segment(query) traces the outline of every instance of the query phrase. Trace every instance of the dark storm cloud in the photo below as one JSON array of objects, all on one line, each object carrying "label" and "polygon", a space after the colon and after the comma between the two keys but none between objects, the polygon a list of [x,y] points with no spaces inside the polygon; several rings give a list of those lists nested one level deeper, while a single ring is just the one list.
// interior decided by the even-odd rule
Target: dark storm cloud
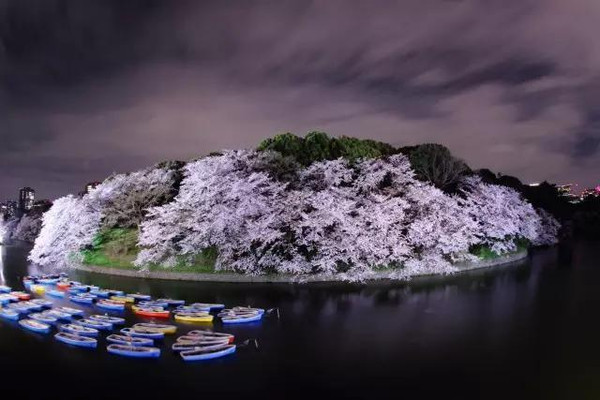
[{"label": "dark storm cloud", "polygon": [[475,167],[488,167],[529,180],[579,180],[588,185],[594,183],[600,162],[596,105],[600,103],[600,80],[596,72],[600,66],[600,46],[596,42],[600,7],[595,0],[451,1],[425,0],[349,2],[345,1],[250,2],[184,1],[0,0],[0,164],[11,176],[0,181],[0,193],[6,197],[20,185],[39,186],[50,197],[77,190],[84,181],[97,179],[115,171],[124,171],[169,158],[192,158],[220,147],[250,147],[263,137],[282,131],[304,132],[313,129],[383,140],[398,145],[430,141],[444,143]]}]

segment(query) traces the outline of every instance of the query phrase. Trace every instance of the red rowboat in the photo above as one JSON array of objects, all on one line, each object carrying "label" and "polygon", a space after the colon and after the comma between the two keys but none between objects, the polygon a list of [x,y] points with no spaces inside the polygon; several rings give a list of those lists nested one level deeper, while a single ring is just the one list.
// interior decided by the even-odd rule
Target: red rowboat
[{"label": "red rowboat", "polygon": [[66,291],[69,287],[70,289],[70,284],[66,282],[60,282],[56,284],[57,288],[58,289],[62,291]]},{"label": "red rowboat", "polygon": [[31,299],[31,295],[27,293],[18,291],[13,291],[15,292],[11,292],[10,294],[15,297],[19,300],[22,301],[26,301]]},{"label": "red rowboat", "polygon": [[133,307],[133,310],[135,314],[142,316],[157,318],[169,318],[170,314],[170,312],[161,308],[145,308]]}]

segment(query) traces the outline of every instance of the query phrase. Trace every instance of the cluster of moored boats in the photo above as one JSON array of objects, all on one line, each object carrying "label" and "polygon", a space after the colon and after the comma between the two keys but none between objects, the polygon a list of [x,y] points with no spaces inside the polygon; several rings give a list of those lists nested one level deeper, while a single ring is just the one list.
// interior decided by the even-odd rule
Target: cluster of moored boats
[{"label": "cluster of moored boats", "polygon": [[[14,291],[6,286],[0,286],[0,318],[15,321],[24,329],[41,334],[49,334],[56,328],[54,337],[57,341],[73,346],[88,348],[97,348],[101,333],[106,333],[107,352],[123,356],[141,358],[158,358],[162,352],[157,345],[166,335],[175,334],[178,326],[172,324],[146,323],[137,323],[130,327],[122,327],[126,321],[122,317],[104,314],[87,314],[84,310],[73,307],[55,307],[53,302],[44,298],[32,298],[31,293],[41,296],[69,299],[73,303],[96,307],[104,311],[124,311],[129,307],[134,314],[143,317],[168,319],[172,316],[175,321],[198,323],[212,322],[215,316],[224,324],[238,324],[260,321],[266,313],[264,309],[249,307],[235,307],[227,309],[223,304],[205,303],[194,303],[186,305],[185,301],[165,298],[155,299],[148,295],[137,293],[127,294],[119,290],[103,289],[99,287],[69,280],[65,274],[58,275],[30,276],[23,278],[24,287],[30,292]],[[193,330],[177,338],[171,349],[179,353],[182,359],[188,361],[204,360],[218,358],[234,353],[236,349],[233,334],[203,330]],[[118,333],[112,332],[119,327]]]}]

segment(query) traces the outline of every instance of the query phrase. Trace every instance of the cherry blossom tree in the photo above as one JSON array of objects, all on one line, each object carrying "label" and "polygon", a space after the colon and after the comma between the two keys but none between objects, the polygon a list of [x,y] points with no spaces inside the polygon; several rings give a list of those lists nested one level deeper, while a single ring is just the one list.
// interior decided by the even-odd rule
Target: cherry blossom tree
[{"label": "cherry blossom tree", "polygon": [[96,187],[86,196],[86,200],[95,207],[101,209],[103,214],[103,225],[109,228],[114,226],[123,227],[138,227],[149,208],[167,202],[171,200],[176,171],[164,168],[154,168],[152,169],[139,171],[128,174],[120,174],[112,176]]},{"label": "cherry blossom tree", "polygon": [[12,236],[15,239],[19,240],[33,243],[40,232],[42,224],[42,215],[38,213],[30,213],[22,216],[19,221],[14,230]]},{"label": "cherry blossom tree", "polygon": [[99,229],[102,215],[99,209],[92,207],[85,197],[79,198],[69,195],[55,201],[52,206],[42,217],[42,229],[29,256],[30,261],[42,265],[63,266],[80,259],[80,250],[91,243]]}]

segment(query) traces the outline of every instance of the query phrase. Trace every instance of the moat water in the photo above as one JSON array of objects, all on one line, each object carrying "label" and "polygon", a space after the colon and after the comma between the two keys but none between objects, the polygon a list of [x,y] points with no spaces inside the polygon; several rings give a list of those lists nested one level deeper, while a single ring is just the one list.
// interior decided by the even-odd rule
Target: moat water
[{"label": "moat water", "polygon": [[[104,338],[96,350],[72,348],[55,341],[51,335],[43,336],[21,330],[17,324],[0,320],[0,370],[5,394],[13,389],[22,397],[76,398],[198,398],[202,396],[279,398],[392,398],[408,397],[487,398],[600,399],[600,324],[597,317],[600,306],[600,242],[578,242],[571,246],[533,251],[528,259],[516,265],[473,271],[455,276],[420,279],[407,283],[369,285],[209,283],[145,280],[72,271],[71,278],[87,283],[160,297],[182,298],[190,302],[211,302],[279,309],[279,319],[274,312],[259,323],[226,328],[217,321],[200,327],[235,333],[238,343],[255,338],[258,346],[240,347],[235,355],[210,362],[188,364],[169,351],[173,338],[165,340],[160,359],[150,361],[126,359],[106,353]],[[18,244],[1,246],[0,282],[21,289],[21,277],[36,271],[25,259],[30,247]],[[179,325],[179,334],[198,327],[193,325]],[[128,323],[143,321],[126,312]],[[61,299],[56,305],[72,305]]]}]

